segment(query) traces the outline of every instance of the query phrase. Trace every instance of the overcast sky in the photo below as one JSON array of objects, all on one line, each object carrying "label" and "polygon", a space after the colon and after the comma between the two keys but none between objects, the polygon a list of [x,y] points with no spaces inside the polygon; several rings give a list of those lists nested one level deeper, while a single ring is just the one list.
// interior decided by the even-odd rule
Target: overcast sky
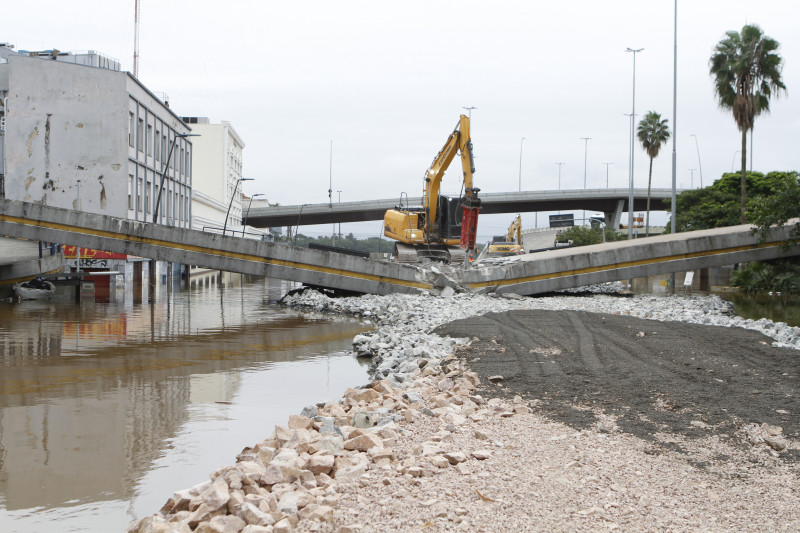
[{"label": "overcast sky", "polygon": [[[422,195],[422,175],[467,107],[472,105],[472,135],[476,158],[475,185],[487,193],[518,190],[522,138],[521,176],[523,190],[557,190],[560,161],[562,189],[584,187],[584,137],[588,137],[587,187],[606,187],[606,161],[610,187],[628,187],[630,114],[632,107],[633,57],[625,48],[645,48],[636,58],[636,119],[652,109],[673,123],[673,1],[462,1],[458,2],[416,1],[165,1],[141,0],[139,78],[150,90],[169,94],[171,107],[180,115],[207,116],[214,122],[229,120],[246,143],[244,159],[245,193],[265,193],[271,203],[292,204],[327,202],[330,176],[343,201]],[[779,41],[787,94],[771,103],[772,112],[755,120],[754,171],[800,169],[800,101],[795,95],[800,89],[800,34],[797,30],[798,3],[789,1],[683,0],[678,4],[677,185],[689,188],[694,167],[694,186],[707,185],[739,164],[740,135],[730,113],[717,108],[707,61],[726,30],[740,30],[745,23],[758,23],[767,35]],[[94,50],[119,59],[124,70],[133,70],[134,0],[8,2],[3,6],[4,32],[0,39],[23,49]],[[654,162],[653,187],[671,187],[671,141]],[[637,143],[635,154],[635,186],[647,186],[648,158]],[[461,168],[457,159],[444,179],[443,192],[459,192]],[[533,227],[533,215],[524,215],[524,227]],[[503,227],[513,216],[503,215]]]}]

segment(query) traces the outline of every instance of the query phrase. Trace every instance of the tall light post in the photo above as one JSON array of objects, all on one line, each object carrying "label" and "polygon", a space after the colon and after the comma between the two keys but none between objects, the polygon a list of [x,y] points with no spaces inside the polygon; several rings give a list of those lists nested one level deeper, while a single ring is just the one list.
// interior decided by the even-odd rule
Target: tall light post
[{"label": "tall light post", "polygon": [[[249,218],[249,211],[252,204],[253,198],[257,196],[265,196],[265,194],[263,193],[259,193],[255,194],[252,194],[249,199],[248,207],[246,213],[245,218]],[[242,222],[243,229],[242,227],[242,238],[244,238],[245,234],[245,232],[244,219]]]},{"label": "tall light post", "polygon": [[519,189],[518,189],[521,193],[521,186],[522,164],[522,159],[523,141],[527,138],[523,137],[522,136],[520,143],[520,148],[519,169]]},{"label": "tall light post", "polygon": [[169,168],[171,158],[178,138],[183,138],[196,136],[200,136],[200,134],[181,133],[177,133],[174,137],[169,150],[167,159],[163,166],[160,183],[153,214],[153,223],[157,222],[162,192],[167,172]]},{"label": "tall light post", "polygon": [[693,177],[694,171],[697,169],[691,168],[690,171],[690,189],[693,189]]},{"label": "tall light post", "polygon": [[225,236],[229,215],[232,205],[234,199],[236,195],[238,188],[240,182],[245,181],[253,181],[253,178],[239,178],[236,182],[229,204],[228,208],[226,212],[226,216],[223,229],[223,236]]},{"label": "tall light post", "polygon": [[[587,186],[587,172],[588,150],[588,140],[592,140],[590,137],[580,138],[585,141],[585,150],[584,173],[584,191]],[[583,223],[585,223],[586,217],[586,212],[587,211],[583,210]]]},{"label": "tall light post", "polygon": [[558,167],[558,190],[561,190],[561,166],[565,164],[564,162],[557,162],[555,163]]},{"label": "tall light post", "polygon": [[587,185],[587,172],[588,150],[588,140],[590,140],[593,138],[588,137],[582,138],[581,139],[585,141],[585,155],[584,176],[584,187],[582,188],[586,189]]},{"label": "tall light post", "polygon": [[[342,236],[341,229],[341,222],[339,222],[339,226],[338,237],[339,246],[341,246],[341,240]],[[338,203],[341,204],[341,190],[337,190],[338,196]]]},{"label": "tall light post", "polygon": [[609,187],[609,167],[611,164],[615,164],[612,162],[605,162],[601,164],[603,164],[606,166],[607,184],[607,190]]},{"label": "tall light post", "polygon": [[628,205],[629,209],[628,235],[628,239],[632,239],[633,215],[633,193],[634,171],[634,130],[635,104],[636,68],[636,54],[644,50],[644,48],[634,49],[628,47],[625,51],[633,53],[633,68],[632,101],[631,125],[630,134],[630,157],[629,180],[629,201]]},{"label": "tall light post", "polygon": [[477,107],[473,106],[468,106],[470,107],[464,106],[462,106],[462,108],[468,111],[468,117],[470,120],[471,122],[471,111],[477,109]]},{"label": "tall light post", "polygon": [[700,153],[698,140],[696,134],[691,134],[691,137],[694,137],[695,141],[698,158],[698,163],[700,182],[700,188],[703,188],[702,169]]},{"label": "tall light post", "polygon": [[[332,186],[332,148],[333,142],[331,139],[330,144],[329,169],[329,187],[328,191],[329,201],[329,208],[332,208],[332,191],[333,193]],[[336,228],[336,224],[334,222],[332,230],[333,232],[332,239],[332,244],[335,237]]]}]

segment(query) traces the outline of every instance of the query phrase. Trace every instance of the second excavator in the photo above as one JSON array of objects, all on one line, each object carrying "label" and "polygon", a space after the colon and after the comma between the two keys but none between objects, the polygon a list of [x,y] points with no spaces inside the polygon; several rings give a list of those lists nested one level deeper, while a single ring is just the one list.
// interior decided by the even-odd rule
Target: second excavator
[{"label": "second excavator", "polygon": [[[458,262],[473,258],[477,255],[476,244],[477,224],[481,203],[478,197],[479,188],[473,187],[474,159],[468,117],[461,114],[458,124],[425,173],[424,180],[423,205],[418,207],[399,206],[386,212],[384,219],[384,235],[395,240],[395,259],[401,262],[414,262],[425,259],[447,262]],[[463,173],[463,190],[459,197],[451,198],[440,195],[441,181],[447,169],[457,153],[460,153]]]}]

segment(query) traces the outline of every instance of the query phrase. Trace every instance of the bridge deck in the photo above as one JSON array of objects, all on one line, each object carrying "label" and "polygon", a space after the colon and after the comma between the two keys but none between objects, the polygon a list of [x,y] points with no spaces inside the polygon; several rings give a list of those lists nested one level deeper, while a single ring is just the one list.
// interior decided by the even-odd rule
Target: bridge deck
[{"label": "bridge deck", "polygon": [[[379,261],[332,252],[257,241],[62,209],[0,199],[0,234],[79,246],[220,270],[267,276],[307,284],[363,293],[384,294],[429,291],[447,282],[430,270],[386,261]],[[479,264],[453,273],[464,288],[473,291],[491,291],[529,295],[584,285],[800,254],[800,248],[795,247],[785,254],[779,245],[788,237],[789,227],[774,229],[769,242],[758,243],[747,225],[738,226],[581,247],[560,249],[520,256],[500,265]]]}]

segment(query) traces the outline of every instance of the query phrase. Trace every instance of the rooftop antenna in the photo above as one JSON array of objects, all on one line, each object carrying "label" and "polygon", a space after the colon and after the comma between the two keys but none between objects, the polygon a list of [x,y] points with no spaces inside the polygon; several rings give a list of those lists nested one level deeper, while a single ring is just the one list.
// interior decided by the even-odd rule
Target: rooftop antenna
[{"label": "rooftop antenna", "polygon": [[140,0],[135,0],[135,25],[134,44],[133,67],[133,74],[138,80],[139,66],[139,32],[140,10]]}]

